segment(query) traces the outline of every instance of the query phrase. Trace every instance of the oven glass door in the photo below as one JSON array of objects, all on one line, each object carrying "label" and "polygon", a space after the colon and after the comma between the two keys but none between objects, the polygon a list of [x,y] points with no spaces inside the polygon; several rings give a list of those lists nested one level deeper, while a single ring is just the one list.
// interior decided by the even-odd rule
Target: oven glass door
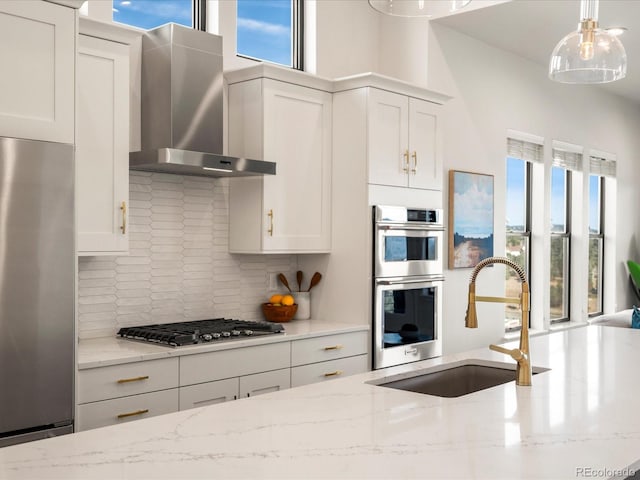
[{"label": "oven glass door", "polygon": [[375,277],[430,275],[442,274],[443,269],[443,231],[424,228],[418,228],[378,226],[376,238],[376,254]]},{"label": "oven glass door", "polygon": [[442,280],[434,280],[422,278],[398,279],[377,279],[375,290],[375,319],[374,332],[375,340],[374,367],[379,368],[433,357],[441,354],[441,306]]}]

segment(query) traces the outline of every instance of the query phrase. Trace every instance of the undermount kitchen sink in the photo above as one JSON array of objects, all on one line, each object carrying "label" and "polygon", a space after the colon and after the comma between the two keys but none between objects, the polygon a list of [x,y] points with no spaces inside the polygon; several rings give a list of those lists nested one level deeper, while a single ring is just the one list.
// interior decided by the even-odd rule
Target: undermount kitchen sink
[{"label": "undermount kitchen sink", "polygon": [[[392,376],[372,381],[368,383],[380,386],[442,397],[458,397],[514,381],[516,380],[515,364],[483,361],[471,359],[433,367],[424,370]],[[533,375],[550,370],[540,367],[533,367]]]}]

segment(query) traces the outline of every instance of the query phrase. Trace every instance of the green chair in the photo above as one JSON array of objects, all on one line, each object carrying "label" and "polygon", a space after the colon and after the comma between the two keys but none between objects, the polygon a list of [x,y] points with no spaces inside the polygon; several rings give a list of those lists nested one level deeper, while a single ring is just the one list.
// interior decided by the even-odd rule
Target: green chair
[{"label": "green chair", "polygon": [[628,260],[627,265],[629,273],[629,277],[634,291],[639,301],[640,299],[640,264],[630,260]]}]

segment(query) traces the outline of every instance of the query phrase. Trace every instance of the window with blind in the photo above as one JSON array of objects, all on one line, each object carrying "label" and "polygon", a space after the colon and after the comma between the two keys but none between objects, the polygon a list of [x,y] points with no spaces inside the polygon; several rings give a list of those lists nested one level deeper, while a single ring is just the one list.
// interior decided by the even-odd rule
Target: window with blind
[{"label": "window with blind", "polygon": [[550,207],[551,214],[550,237],[550,323],[569,321],[570,289],[571,280],[570,275],[571,225],[570,219],[571,205],[571,171],[581,170],[582,154],[574,151],[553,148],[553,157],[551,175]]},{"label": "window with blind", "polygon": [[605,224],[604,209],[604,199],[605,177],[615,177],[616,171],[616,162],[599,157],[591,156],[590,161],[589,190],[589,235],[588,272],[588,313],[591,317],[603,313],[603,288],[604,266],[604,248],[605,244],[604,229]]},{"label": "window with blind", "polygon": [[[508,137],[507,142],[506,175],[506,217],[505,221],[506,233],[506,247],[505,256],[523,268],[530,279],[531,251],[531,175],[532,163],[543,163],[543,145]],[[521,313],[517,305],[507,304],[505,308],[505,331],[513,331],[521,329]],[[516,273],[509,269],[505,269],[505,293],[507,297],[518,297],[521,292],[520,283]]]}]

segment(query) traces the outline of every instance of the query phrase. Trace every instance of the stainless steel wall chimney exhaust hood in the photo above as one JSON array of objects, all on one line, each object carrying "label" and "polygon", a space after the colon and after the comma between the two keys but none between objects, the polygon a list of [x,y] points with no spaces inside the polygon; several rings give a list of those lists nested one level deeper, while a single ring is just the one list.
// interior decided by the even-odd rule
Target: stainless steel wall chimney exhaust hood
[{"label": "stainless steel wall chimney exhaust hood", "polygon": [[141,128],[142,151],[130,153],[130,169],[177,174],[218,177],[231,176],[252,176],[276,173],[276,163],[265,161],[231,157],[223,155],[223,86],[222,37],[171,23],[149,31],[143,36],[142,55],[141,89],[142,93]]}]

